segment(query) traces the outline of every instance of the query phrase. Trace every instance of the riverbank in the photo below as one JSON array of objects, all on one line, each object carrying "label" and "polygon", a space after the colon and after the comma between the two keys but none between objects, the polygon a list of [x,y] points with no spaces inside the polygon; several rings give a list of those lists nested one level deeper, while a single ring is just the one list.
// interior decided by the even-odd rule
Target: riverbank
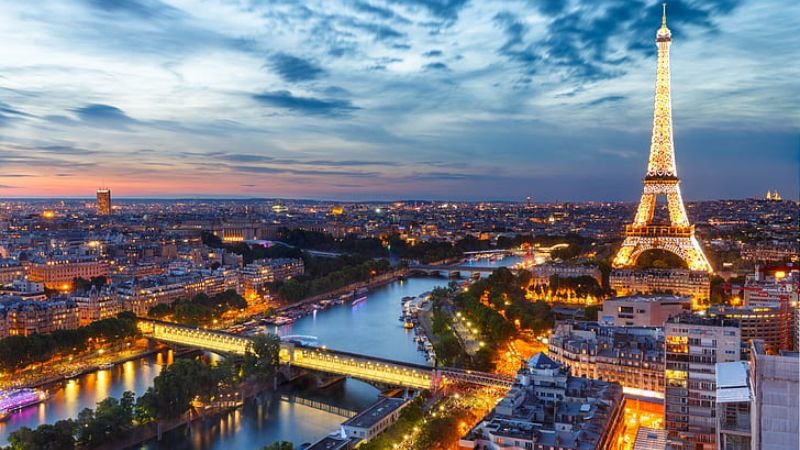
[{"label": "riverbank", "polygon": [[251,380],[245,382],[236,389],[220,396],[227,399],[218,401],[211,405],[197,405],[179,417],[173,419],[154,422],[138,426],[128,432],[128,435],[122,438],[95,448],[94,450],[114,450],[131,448],[139,446],[153,440],[160,441],[163,434],[184,426],[192,427],[195,422],[209,420],[214,420],[241,407],[245,401],[249,400],[268,390],[272,387],[271,383],[262,383]]},{"label": "riverbank", "polygon": [[297,302],[274,309],[276,314],[286,313],[310,304],[329,299],[335,299],[342,295],[354,292],[360,289],[373,289],[393,282],[406,277],[407,273],[407,269],[402,269],[385,274],[379,275],[367,281],[356,282],[328,292],[303,299]]},{"label": "riverbank", "polygon": [[[138,345],[134,348],[128,348],[115,352],[109,351],[100,356],[89,358],[84,361],[73,361],[71,367],[64,367],[57,369],[57,373],[36,376],[20,382],[21,374],[8,374],[3,377],[9,380],[0,383],[0,389],[25,388],[47,388],[64,381],[99,370],[102,365],[109,364],[118,365],[157,353],[165,349],[164,345],[147,343]],[[53,363],[42,363],[41,368],[57,365]]]}]

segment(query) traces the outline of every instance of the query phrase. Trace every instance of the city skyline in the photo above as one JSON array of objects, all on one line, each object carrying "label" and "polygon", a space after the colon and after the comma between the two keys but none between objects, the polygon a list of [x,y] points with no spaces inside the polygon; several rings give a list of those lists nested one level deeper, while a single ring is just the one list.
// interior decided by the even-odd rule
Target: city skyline
[{"label": "city skyline", "polygon": [[[662,11],[658,2],[627,3],[545,2],[536,7],[502,2],[323,2],[312,8],[281,2],[238,8],[223,2],[197,9],[185,2],[45,2],[35,11],[12,5],[0,14],[7,45],[1,51],[5,74],[0,79],[0,197],[90,197],[101,183],[110,186],[116,197],[312,198],[347,201],[408,199],[489,200],[579,201],[636,201],[647,156],[652,114],[656,48],[651,42]],[[754,197],[773,189],[790,199],[798,196],[797,118],[792,103],[798,91],[792,76],[797,64],[791,57],[793,5],[786,2],[671,2],[667,3],[673,34],[673,101],[677,161],[687,200]]]}]

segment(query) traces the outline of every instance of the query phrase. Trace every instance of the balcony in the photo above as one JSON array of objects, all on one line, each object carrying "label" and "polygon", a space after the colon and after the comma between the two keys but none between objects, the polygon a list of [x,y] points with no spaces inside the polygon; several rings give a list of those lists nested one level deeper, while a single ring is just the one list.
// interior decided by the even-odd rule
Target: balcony
[{"label": "balcony", "polygon": [[694,231],[694,225],[687,226],[657,225],[647,225],[643,226],[631,225],[626,225],[625,230],[626,236],[653,237],[663,236],[664,237],[690,237]]}]

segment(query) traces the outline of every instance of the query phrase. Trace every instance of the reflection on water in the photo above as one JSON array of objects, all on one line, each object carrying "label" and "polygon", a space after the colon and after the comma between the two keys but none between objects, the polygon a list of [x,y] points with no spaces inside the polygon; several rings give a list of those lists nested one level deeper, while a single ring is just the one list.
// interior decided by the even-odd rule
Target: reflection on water
[{"label": "reflection on water", "polygon": [[110,396],[120,397],[124,391],[129,390],[139,395],[152,385],[152,381],[160,371],[164,362],[171,362],[173,358],[172,351],[159,353],[137,360],[118,365],[108,370],[101,370],[59,383],[48,388],[48,400],[38,405],[27,408],[16,414],[11,415],[7,421],[0,423],[0,445],[6,445],[9,433],[23,426],[34,428],[43,423],[53,423],[62,419],[75,418],[83,408],[95,408],[96,403]]}]

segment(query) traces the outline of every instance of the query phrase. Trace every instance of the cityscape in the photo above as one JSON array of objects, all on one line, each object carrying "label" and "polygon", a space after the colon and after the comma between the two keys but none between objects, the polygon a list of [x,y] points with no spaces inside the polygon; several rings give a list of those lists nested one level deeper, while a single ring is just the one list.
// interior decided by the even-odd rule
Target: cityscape
[{"label": "cityscape", "polygon": [[[794,104],[797,82],[779,57],[770,88],[752,87],[753,67],[772,64],[774,53],[790,46],[799,6],[764,2],[639,2],[420,0],[292,2],[59,1],[9,6],[0,16],[9,36],[3,54],[9,62],[0,83],[0,448],[12,450],[164,449],[347,450],[800,450],[800,165]],[[741,59],[736,80],[718,67],[732,47]],[[769,31],[752,27],[766,16],[775,24]],[[261,90],[244,94],[258,77]]]}]

